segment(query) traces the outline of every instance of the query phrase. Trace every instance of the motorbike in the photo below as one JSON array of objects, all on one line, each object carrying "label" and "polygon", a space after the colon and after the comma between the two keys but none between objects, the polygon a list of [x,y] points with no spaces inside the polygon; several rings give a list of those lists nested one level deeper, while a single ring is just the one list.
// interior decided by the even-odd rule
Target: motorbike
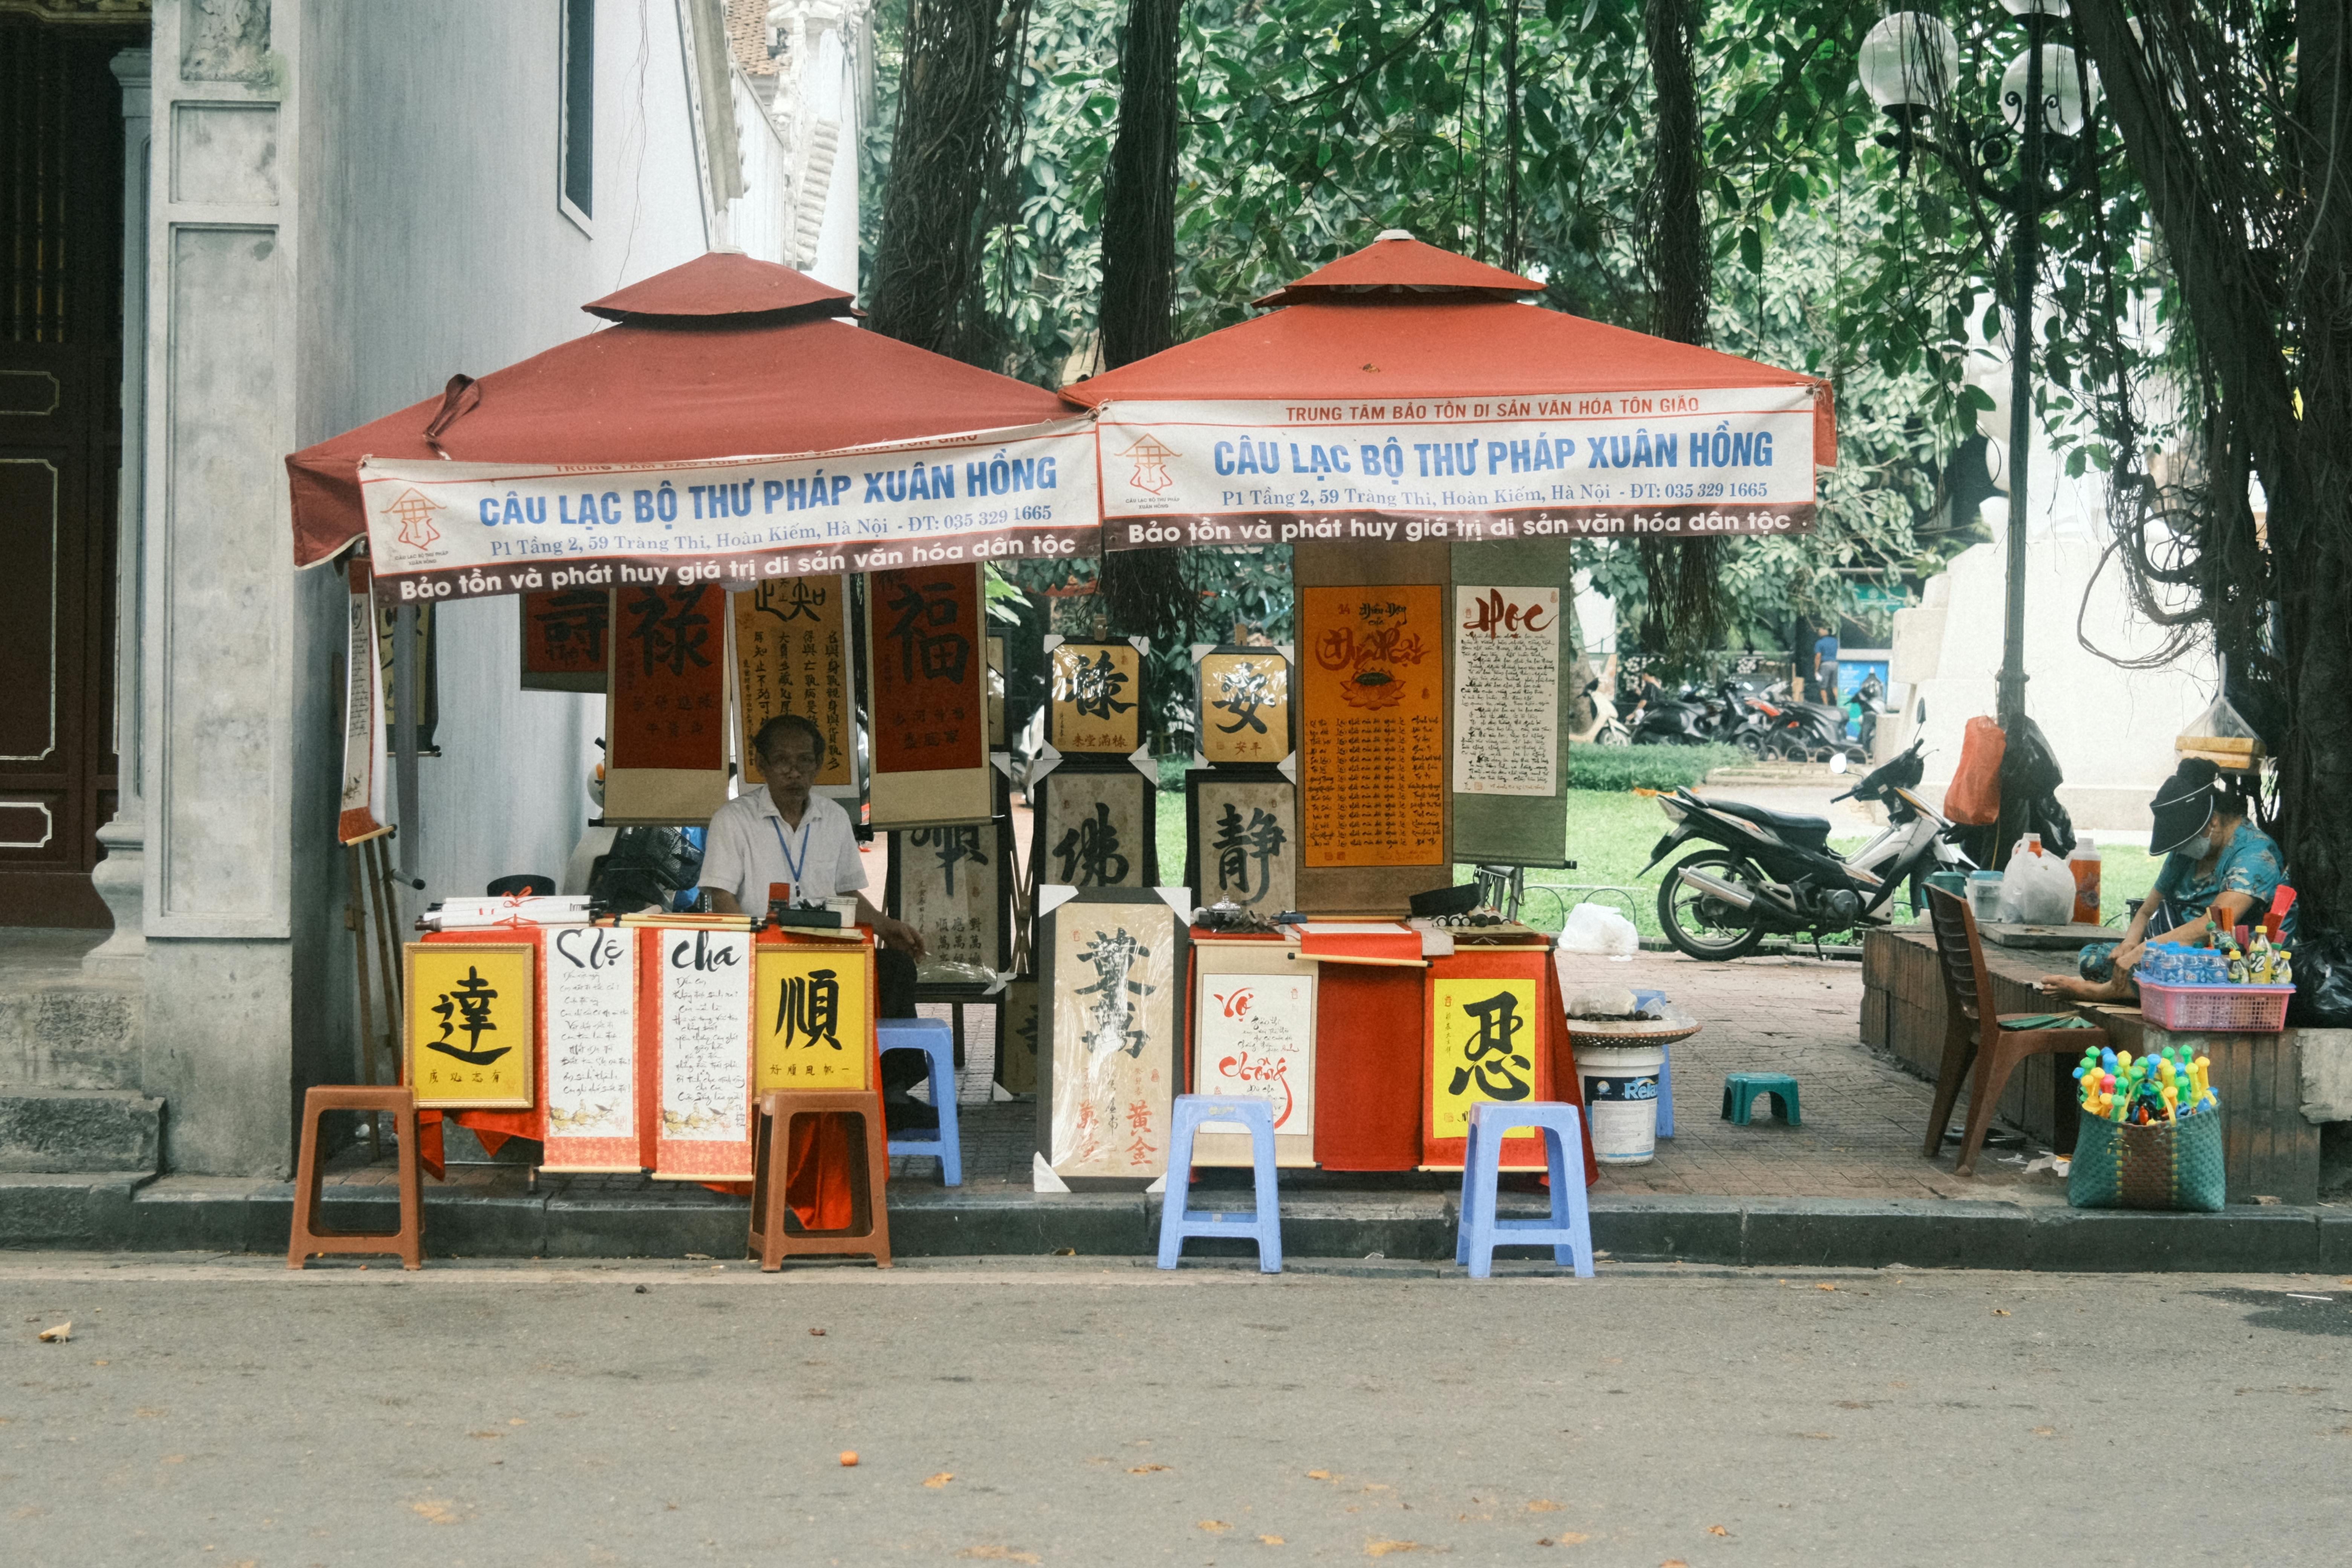
[{"label": "motorbike", "polygon": [[1716,712],[1714,703],[1687,684],[1673,695],[1645,703],[1632,731],[1633,744],[1704,745],[1713,742]]},{"label": "motorbike", "polygon": [[1885,911],[1899,889],[1908,889],[1914,912],[1924,907],[1923,880],[1932,869],[1973,868],[1955,842],[1962,832],[1914,793],[1925,769],[1921,744],[1917,742],[1836,799],[1860,798],[1885,805],[1890,821],[1886,830],[1848,858],[1828,848],[1829,820],[1730,802],[1702,799],[1685,787],[1656,798],[1671,825],[1641,875],[1645,876],[1685,843],[1703,839],[1709,846],[1683,858],[1668,872],[1660,889],[1657,906],[1661,928],[1676,949],[1698,960],[1728,961],[1752,952],[1768,935],[1811,933],[1811,941],[1858,927],[1889,923]]},{"label": "motorbike", "polygon": [[1594,706],[1594,716],[1591,723],[1583,730],[1570,732],[1570,740],[1576,744],[1626,745],[1631,742],[1631,732],[1624,721],[1621,720],[1612,699],[1601,690],[1601,681],[1595,678],[1587,684],[1585,694]]},{"label": "motorbike", "polygon": [[1764,730],[1758,745],[1759,755],[1792,761],[1824,762],[1843,755],[1848,763],[1866,762],[1870,753],[1866,746],[1857,746],[1846,739],[1847,711],[1844,708],[1791,700],[1783,686],[1776,682],[1762,697],[1751,700],[1753,708],[1764,717]]}]

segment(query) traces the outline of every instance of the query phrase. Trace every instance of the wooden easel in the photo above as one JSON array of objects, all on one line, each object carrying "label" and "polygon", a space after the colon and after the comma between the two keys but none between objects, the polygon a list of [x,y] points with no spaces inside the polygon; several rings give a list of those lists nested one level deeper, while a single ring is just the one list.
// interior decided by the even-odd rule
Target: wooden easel
[{"label": "wooden easel", "polygon": [[[371,1087],[399,1082],[402,1005],[397,914],[388,842],[396,829],[387,828],[349,845],[349,898],[345,921],[353,936],[359,1015],[359,1061],[362,1084]],[[371,1113],[366,1119],[371,1161],[382,1157],[378,1118]],[[371,984],[370,947],[374,948],[376,984]],[[383,1058],[383,1078],[378,1078],[377,1057],[380,1044]],[[379,984],[382,1005],[380,1016],[373,1004]]]}]

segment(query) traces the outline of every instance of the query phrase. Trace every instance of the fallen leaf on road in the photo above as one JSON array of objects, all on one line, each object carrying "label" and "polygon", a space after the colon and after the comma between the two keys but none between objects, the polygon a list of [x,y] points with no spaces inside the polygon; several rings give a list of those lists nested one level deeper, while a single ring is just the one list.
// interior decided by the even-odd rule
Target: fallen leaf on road
[{"label": "fallen leaf on road", "polygon": [[1817,1283],[1815,1289],[1825,1291],[1833,1291],[1837,1289],[1837,1286],[1833,1283]]},{"label": "fallen leaf on road", "polygon": [[412,1510],[436,1526],[461,1522],[461,1516],[453,1510],[446,1500],[424,1499],[411,1503]]},{"label": "fallen leaf on road", "polygon": [[1558,1511],[1561,1505],[1548,1500],[1538,1500],[1527,1504],[1527,1510],[1535,1512]]},{"label": "fallen leaf on road", "polygon": [[2032,1428],[2032,1435],[2043,1437],[2055,1436],[2054,1428],[2045,1426]]},{"label": "fallen leaf on road", "polygon": [[1197,1521],[1197,1529],[1213,1533],[1222,1532],[1233,1528],[1228,1521],[1211,1520]]},{"label": "fallen leaf on road", "polygon": [[1285,1538],[1278,1535],[1262,1534],[1257,1537],[1261,1543],[1268,1545],[1281,1545],[1286,1544]]},{"label": "fallen leaf on road", "polygon": [[1365,1555],[1378,1558],[1397,1552],[1430,1551],[1434,1549],[1416,1542],[1376,1538],[1366,1542]]},{"label": "fallen leaf on road", "polygon": [[1037,1553],[1014,1551],[1007,1547],[990,1545],[968,1548],[957,1554],[961,1557],[975,1559],[1013,1562],[1027,1564],[1038,1564],[1042,1560]]},{"label": "fallen leaf on road", "polygon": [[1168,1470],[1171,1467],[1161,1464],[1154,1463],[1128,1468],[1128,1473],[1134,1475],[1142,1475]]},{"label": "fallen leaf on road", "polygon": [[1332,1479],[1332,1473],[1327,1469],[1312,1469],[1305,1473],[1307,1478],[1321,1480],[1328,1480]]},{"label": "fallen leaf on road", "polygon": [[483,1430],[467,1433],[468,1437],[479,1439],[501,1439],[506,1434],[493,1430]]},{"label": "fallen leaf on road", "polygon": [[42,1342],[65,1342],[72,1338],[72,1322],[68,1321],[40,1331],[37,1338]]},{"label": "fallen leaf on road", "polygon": [[171,1454],[163,1457],[162,1462],[167,1464],[181,1464],[185,1462],[185,1456],[181,1454]]},{"label": "fallen leaf on road", "polygon": [[527,1419],[520,1417],[509,1418],[508,1426],[521,1426],[528,1424]]},{"label": "fallen leaf on road", "polygon": [[91,1363],[95,1366],[101,1367],[107,1366],[110,1363],[107,1358],[98,1358]]},{"label": "fallen leaf on road", "polygon": [[1666,1560],[1661,1564],[1661,1568],[1687,1568],[1687,1564],[1683,1560],[1677,1559]]},{"label": "fallen leaf on road", "polygon": [[827,1331],[821,1327],[813,1327],[808,1330],[809,1336],[816,1337],[825,1337]]},{"label": "fallen leaf on road", "polygon": [[2011,1315],[2008,1310],[2002,1309],[1993,1309],[1993,1315],[2007,1317]]},{"label": "fallen leaf on road", "polygon": [[1727,1528],[1719,1524],[1708,1526],[1707,1532],[1711,1535],[1727,1538],[1729,1534]]},{"label": "fallen leaf on road", "polygon": [[1590,1538],[1587,1534],[1580,1532],[1563,1532],[1557,1539],[1558,1544],[1576,1544],[1584,1542]]},{"label": "fallen leaf on road", "polygon": [[1835,1435],[1824,1432],[1801,1432],[1793,1435],[1801,1438],[1820,1440],[1833,1440]]},{"label": "fallen leaf on road", "polygon": [[923,1483],[926,1488],[936,1489],[943,1488],[955,1478],[952,1472],[940,1472],[927,1479]]}]

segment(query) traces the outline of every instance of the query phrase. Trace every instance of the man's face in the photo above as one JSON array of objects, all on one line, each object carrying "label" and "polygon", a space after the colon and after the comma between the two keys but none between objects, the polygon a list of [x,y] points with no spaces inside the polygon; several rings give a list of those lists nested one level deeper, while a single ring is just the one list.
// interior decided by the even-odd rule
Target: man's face
[{"label": "man's face", "polygon": [[818,764],[815,746],[806,736],[794,733],[785,735],[761,755],[762,772],[771,783],[791,790],[804,790],[812,784]]}]

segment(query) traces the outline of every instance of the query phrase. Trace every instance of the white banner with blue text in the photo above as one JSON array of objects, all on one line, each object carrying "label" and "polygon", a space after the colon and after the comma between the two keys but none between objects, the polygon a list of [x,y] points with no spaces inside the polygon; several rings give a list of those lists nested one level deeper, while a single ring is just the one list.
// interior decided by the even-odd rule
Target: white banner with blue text
[{"label": "white banner with blue text", "polygon": [[1099,517],[1090,417],[1083,416],[1034,426],[813,454],[606,466],[362,460],[359,476],[379,597],[418,602],[572,588],[719,583],[733,589],[784,577],[1096,552]]},{"label": "white banner with blue text", "polygon": [[1807,532],[1815,521],[1814,389],[1804,384],[1681,392],[1378,400],[1115,403],[1100,409],[1097,427],[1106,550],[1325,540],[1486,542],[1523,538],[1691,537]]}]

